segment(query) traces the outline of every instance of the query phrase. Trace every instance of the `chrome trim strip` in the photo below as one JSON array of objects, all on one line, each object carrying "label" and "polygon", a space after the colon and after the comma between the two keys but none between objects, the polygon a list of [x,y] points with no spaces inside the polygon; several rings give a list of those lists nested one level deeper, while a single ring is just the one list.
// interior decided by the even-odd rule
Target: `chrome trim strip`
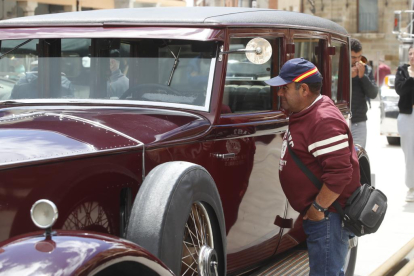
[{"label": "chrome trim strip", "polygon": [[[95,99],[40,99],[26,99],[22,100],[10,100],[0,101],[0,105],[4,105],[8,103],[12,106],[22,104],[36,104],[38,105],[49,104],[104,104],[118,106],[123,106],[125,105],[137,107],[145,107],[149,106],[158,107],[170,107],[180,109],[185,109],[203,111],[208,111],[208,107],[206,110],[205,106],[198,106],[185,104],[171,103],[167,103],[147,101],[129,100]],[[206,98],[206,103],[207,101],[209,105],[209,99]]]},{"label": "chrome trim strip", "polygon": [[145,144],[143,144],[142,155],[142,183],[145,179]]},{"label": "chrome trim strip", "polygon": [[209,75],[207,89],[206,94],[206,98],[204,108],[203,112],[204,111],[209,111],[209,108],[211,100],[212,89],[214,76],[216,64],[216,59],[214,56],[211,61]]},{"label": "chrome trim strip", "polygon": [[95,122],[90,120],[75,116],[63,114],[48,112],[44,112],[45,117],[46,116],[56,116],[60,118],[66,118],[82,122],[98,127],[102,128],[117,134],[124,137],[125,138],[133,141],[140,145],[141,145],[145,144],[140,141],[117,130],[104,125],[98,122]]},{"label": "chrome trim strip", "polygon": [[[91,271],[89,275],[91,276],[95,275],[106,268],[110,267],[109,266],[117,264],[117,263],[126,262],[126,261],[139,263],[145,266],[159,275],[173,275],[173,273],[155,261],[151,260],[146,257],[136,256],[130,256],[136,251],[132,249],[125,249],[130,251],[129,256],[124,256],[114,259],[108,261],[103,264],[96,267]],[[147,251],[144,250],[145,254]]]},{"label": "chrome trim strip", "polygon": [[274,135],[283,133],[287,131],[288,127],[287,125],[280,128],[277,129],[279,130],[272,130],[274,129],[268,130],[259,131],[259,133],[252,134],[248,135],[239,135],[230,137],[215,139],[212,140],[217,141],[230,140],[234,139],[247,138],[259,136],[268,135]]}]

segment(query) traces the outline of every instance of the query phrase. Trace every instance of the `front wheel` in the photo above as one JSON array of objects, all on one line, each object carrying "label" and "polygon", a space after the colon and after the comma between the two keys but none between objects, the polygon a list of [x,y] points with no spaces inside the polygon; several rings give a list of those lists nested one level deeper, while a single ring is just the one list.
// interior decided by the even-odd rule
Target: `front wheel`
[{"label": "front wheel", "polygon": [[195,202],[192,206],[191,211],[188,217],[185,228],[182,244],[181,273],[178,275],[218,275],[218,259],[216,242],[213,230],[215,227],[212,220],[211,215],[208,210],[208,206],[200,202]]},{"label": "front wheel", "polygon": [[186,162],[168,162],[158,166],[150,172],[141,186],[134,202],[127,230],[127,238],[148,250],[166,264],[177,276],[198,275],[202,276],[219,275],[225,275],[226,268],[225,257],[226,252],[224,216],[219,195],[213,179],[205,169],[197,165]]}]

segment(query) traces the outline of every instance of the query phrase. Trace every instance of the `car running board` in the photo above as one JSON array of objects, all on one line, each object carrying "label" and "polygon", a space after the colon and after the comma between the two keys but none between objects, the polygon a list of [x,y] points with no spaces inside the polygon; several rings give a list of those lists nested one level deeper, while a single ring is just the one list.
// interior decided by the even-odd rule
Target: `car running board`
[{"label": "car running board", "polygon": [[282,257],[273,260],[269,263],[258,270],[251,274],[251,276],[288,276],[286,275],[302,276],[309,275],[309,265],[308,252],[305,250],[295,250]]}]

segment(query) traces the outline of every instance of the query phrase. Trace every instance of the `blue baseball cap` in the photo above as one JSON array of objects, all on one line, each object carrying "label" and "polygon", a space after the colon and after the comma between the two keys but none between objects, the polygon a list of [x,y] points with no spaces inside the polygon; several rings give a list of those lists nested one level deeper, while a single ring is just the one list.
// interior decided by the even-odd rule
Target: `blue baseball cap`
[{"label": "blue baseball cap", "polygon": [[315,65],[305,59],[301,58],[293,58],[295,59],[288,60],[281,68],[279,76],[273,78],[264,82],[271,86],[283,86],[290,83],[295,82],[300,82],[313,83],[322,82],[323,78]]}]

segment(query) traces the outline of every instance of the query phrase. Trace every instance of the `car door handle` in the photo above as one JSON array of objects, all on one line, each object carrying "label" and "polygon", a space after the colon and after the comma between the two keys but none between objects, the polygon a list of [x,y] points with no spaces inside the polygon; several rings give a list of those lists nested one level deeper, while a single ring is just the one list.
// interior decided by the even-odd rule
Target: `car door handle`
[{"label": "car door handle", "polygon": [[212,155],[215,156],[213,157],[220,159],[226,159],[233,158],[235,157],[235,153],[231,153],[223,154],[216,153]]}]

